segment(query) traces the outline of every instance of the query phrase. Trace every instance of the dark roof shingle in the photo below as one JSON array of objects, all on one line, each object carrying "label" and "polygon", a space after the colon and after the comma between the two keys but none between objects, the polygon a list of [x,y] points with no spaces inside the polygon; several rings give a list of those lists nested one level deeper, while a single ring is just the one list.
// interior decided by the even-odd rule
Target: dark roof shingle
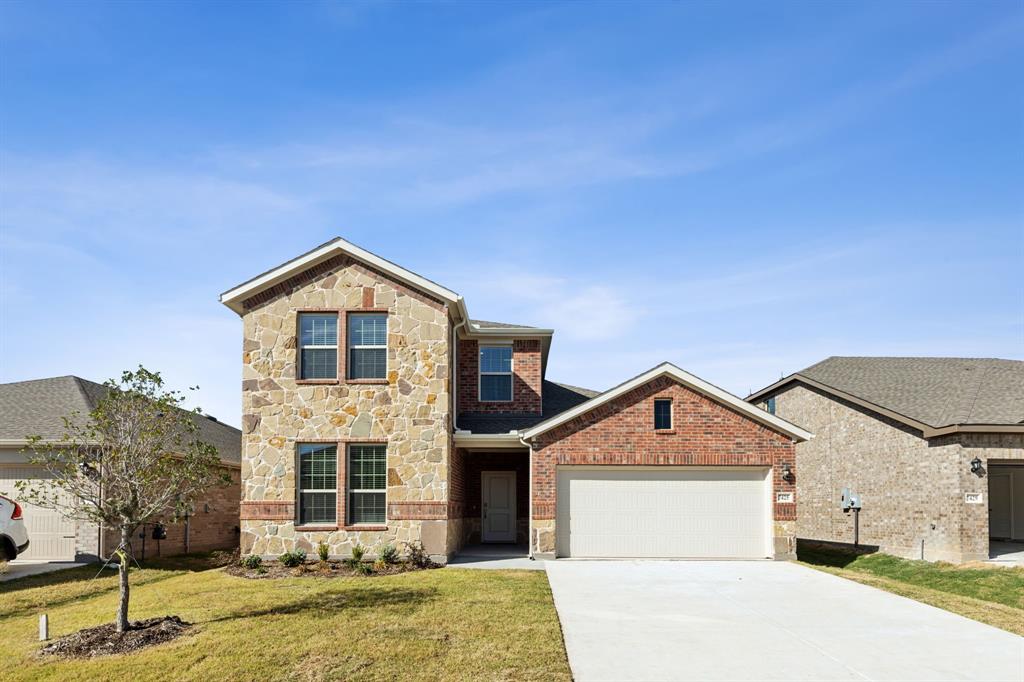
[{"label": "dark roof shingle", "polygon": [[797,373],[794,377],[802,376],[935,428],[957,424],[986,425],[1012,425],[1024,422],[1024,361],[981,358],[901,357],[830,357]]},{"label": "dark roof shingle", "polygon": [[[28,381],[0,384],[0,440],[19,441],[36,434],[47,440],[59,440],[65,433],[63,418],[78,413],[82,419],[95,408],[97,402],[108,390],[106,386],[73,376],[64,376]],[[222,461],[234,464],[240,463],[241,451],[241,431],[211,418],[192,414],[199,428],[199,436],[205,442],[216,447]]]},{"label": "dark roof shingle", "polygon": [[542,406],[543,414],[537,415],[518,413],[459,413],[458,418],[458,429],[478,434],[499,434],[517,430],[523,430],[572,408],[600,394],[600,392],[545,380],[542,385]]}]

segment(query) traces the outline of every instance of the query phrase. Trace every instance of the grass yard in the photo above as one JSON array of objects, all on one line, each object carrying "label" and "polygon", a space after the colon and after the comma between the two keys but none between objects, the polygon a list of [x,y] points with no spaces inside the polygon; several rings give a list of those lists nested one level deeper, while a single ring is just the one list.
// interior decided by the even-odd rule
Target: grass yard
[{"label": "grass yard", "polygon": [[93,581],[97,568],[86,567],[0,583],[0,661],[4,662],[3,680],[200,680],[223,679],[246,680],[570,680],[570,674],[556,612],[544,572],[441,569],[370,578],[298,578],[251,580],[229,576],[200,557],[151,563],[132,573],[131,620],[174,613],[197,626],[182,638],[138,653],[83,661],[41,660],[37,655],[38,613],[49,613],[51,638],[113,620],[117,597],[114,570]]},{"label": "grass yard", "polygon": [[981,564],[959,566],[946,563],[933,563],[903,559],[883,554],[857,554],[819,546],[801,546],[798,550],[798,560],[805,565],[917,600],[1024,636],[1024,568],[992,566]]}]

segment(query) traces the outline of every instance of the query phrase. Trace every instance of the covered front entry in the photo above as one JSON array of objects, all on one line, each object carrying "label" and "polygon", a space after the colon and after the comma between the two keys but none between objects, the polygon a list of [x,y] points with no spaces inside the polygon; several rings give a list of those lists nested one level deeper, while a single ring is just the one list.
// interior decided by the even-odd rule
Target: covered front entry
[{"label": "covered front entry", "polygon": [[516,470],[510,471],[481,471],[481,505],[482,509],[481,530],[481,541],[485,543],[512,543],[516,541],[517,532],[516,485]]},{"label": "covered front entry", "polygon": [[1017,541],[1024,540],[1024,462],[1002,461],[990,461],[988,465],[988,491],[989,537],[995,540],[1008,540]]},{"label": "covered front entry", "polygon": [[606,467],[559,467],[557,479],[557,555],[565,557],[618,558],[763,558],[772,556],[768,468],[759,467]]}]

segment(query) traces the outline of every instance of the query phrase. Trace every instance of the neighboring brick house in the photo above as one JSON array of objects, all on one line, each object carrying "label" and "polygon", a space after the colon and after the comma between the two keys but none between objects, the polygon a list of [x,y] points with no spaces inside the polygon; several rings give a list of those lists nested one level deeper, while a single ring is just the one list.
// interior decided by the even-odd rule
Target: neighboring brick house
[{"label": "neighboring brick house", "polygon": [[437,560],[445,560],[469,542],[526,543],[532,556],[791,557],[794,549],[794,444],[811,434],[666,363],[601,394],[545,379],[553,330],[470,319],[461,295],[338,238],[224,293],[220,300],[243,318],[242,552],[271,556],[326,541],[333,555],[346,557],[357,542],[375,552],[385,545],[419,541]]},{"label": "neighboring brick house", "polygon": [[[31,464],[25,448],[28,436],[41,436],[44,441],[58,441],[65,435],[63,418],[90,413],[108,389],[104,386],[75,376],[63,376],[0,385],[0,491],[17,500],[16,480],[45,479],[46,473],[40,466]],[[152,525],[141,528],[133,540],[133,552],[139,558],[223,549],[230,550],[238,546],[239,529],[240,463],[241,431],[209,417],[193,415],[199,427],[199,437],[217,448],[224,468],[233,477],[231,486],[211,488],[187,518],[176,521],[169,516],[162,520],[168,536],[160,541],[152,539]],[[96,525],[68,518],[56,511],[40,508],[22,501],[25,521],[30,537],[30,547],[18,559],[62,561],[90,561],[107,557],[121,540],[113,530],[102,530]]]},{"label": "neighboring brick house", "polygon": [[859,542],[902,557],[963,562],[990,558],[990,540],[1024,540],[1024,362],[998,359],[831,357],[754,393],[747,399],[814,432],[815,439],[797,445],[798,536],[802,539],[847,543],[854,542],[854,513],[842,509],[842,492],[845,488],[861,496]]}]

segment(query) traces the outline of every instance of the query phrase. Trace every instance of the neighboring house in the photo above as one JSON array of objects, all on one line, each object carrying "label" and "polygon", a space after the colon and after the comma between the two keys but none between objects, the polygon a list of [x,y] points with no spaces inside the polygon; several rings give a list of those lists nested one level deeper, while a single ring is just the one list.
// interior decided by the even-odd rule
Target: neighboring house
[{"label": "neighboring house", "polygon": [[811,434],[667,363],[601,394],[548,381],[546,371],[553,330],[470,319],[461,295],[338,238],[224,293],[220,300],[243,318],[242,552],[270,556],[327,542],[333,555],[347,556],[356,542],[375,552],[387,543],[422,542],[429,554],[443,561],[469,543],[526,543],[531,555],[599,557],[792,557],[794,549],[794,445]]},{"label": "neighboring house", "polygon": [[[21,382],[0,384],[0,491],[17,500],[16,480],[45,479],[46,471],[28,461],[31,455],[25,448],[29,436],[41,436],[44,441],[59,441],[65,432],[63,419],[77,413],[85,419],[108,389],[102,385],[73,376],[64,376]],[[211,489],[189,517],[174,523],[171,518],[163,519],[168,536],[161,541],[152,540],[152,526],[141,529],[133,542],[134,553],[138,558],[217,549],[232,549],[238,546],[239,468],[241,434],[239,430],[217,421],[211,417],[195,416],[199,425],[199,436],[206,442],[216,447],[225,468],[231,473],[233,482],[230,486]],[[37,507],[21,500],[31,545],[18,559],[66,561],[87,561],[108,556],[121,540],[114,531],[103,531],[94,524],[70,519],[56,511]]]},{"label": "neighboring house", "polygon": [[814,432],[816,438],[797,446],[798,537],[851,544],[854,538],[854,514],[841,510],[841,492],[846,488],[861,496],[860,542],[899,556],[958,562],[989,559],[989,538],[1024,540],[1024,362],[996,359],[850,357],[831,357],[754,393],[747,399]]}]

